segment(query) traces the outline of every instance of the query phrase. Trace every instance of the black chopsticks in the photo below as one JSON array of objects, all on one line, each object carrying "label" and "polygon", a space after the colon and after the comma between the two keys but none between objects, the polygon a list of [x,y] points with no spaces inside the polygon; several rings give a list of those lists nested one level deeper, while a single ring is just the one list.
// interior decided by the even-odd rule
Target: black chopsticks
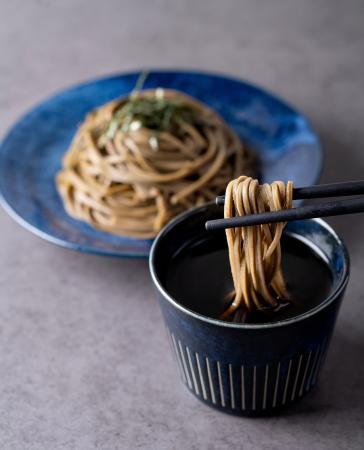
[{"label": "black chopsticks", "polygon": [[[263,213],[225,219],[219,219],[206,222],[206,229],[210,231],[270,223],[284,222],[319,217],[323,217],[364,212],[364,198],[355,198],[351,199],[338,200],[326,203],[302,206],[295,208],[272,212]],[[364,194],[364,181],[352,181],[348,182],[328,184],[299,188],[294,188],[293,195],[293,199],[313,198],[357,195]],[[216,203],[221,205],[223,201],[224,197],[217,197]]]},{"label": "black chopsticks", "polygon": [[[297,200],[302,199],[309,199],[329,197],[347,196],[364,194],[364,181],[347,181],[349,182],[344,182],[316,185],[306,187],[294,188],[293,191],[293,199]],[[224,204],[225,196],[217,196],[216,199],[216,204],[221,206]]]}]

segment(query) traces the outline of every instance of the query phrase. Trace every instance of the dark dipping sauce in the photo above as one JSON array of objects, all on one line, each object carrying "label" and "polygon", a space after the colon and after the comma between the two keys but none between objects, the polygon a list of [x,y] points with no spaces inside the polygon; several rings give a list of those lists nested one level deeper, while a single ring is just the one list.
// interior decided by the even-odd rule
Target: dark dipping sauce
[{"label": "dark dipping sauce", "polygon": [[[226,296],[233,290],[233,286],[225,237],[221,238],[214,238],[199,240],[190,243],[175,254],[168,268],[164,284],[168,293],[180,304],[197,313],[213,318],[218,319],[226,307]],[[281,241],[282,251],[282,267],[287,286],[292,302],[276,311],[271,309],[249,313],[246,318],[245,323],[263,323],[276,322],[300,315],[310,310],[322,302],[330,294],[332,287],[332,274],[328,265],[311,247],[300,240],[287,234],[283,236]]]}]

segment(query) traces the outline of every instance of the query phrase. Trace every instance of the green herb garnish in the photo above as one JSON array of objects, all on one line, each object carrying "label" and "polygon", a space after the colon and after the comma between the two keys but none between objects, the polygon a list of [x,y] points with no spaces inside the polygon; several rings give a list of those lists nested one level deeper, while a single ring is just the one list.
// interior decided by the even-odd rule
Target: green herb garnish
[{"label": "green herb garnish", "polygon": [[113,138],[119,129],[125,133],[129,130],[132,123],[139,123],[141,127],[147,128],[156,132],[161,132],[170,130],[182,121],[187,122],[191,122],[195,115],[194,110],[180,99],[170,99],[154,97],[130,97],[127,102],[116,111],[113,118],[110,123],[106,132],[108,138]]},{"label": "green herb garnish", "polygon": [[127,101],[119,108],[114,113],[114,115],[107,128],[106,133],[107,138],[112,139],[119,129],[125,134],[131,129],[135,129],[142,127],[155,131],[156,133],[170,130],[181,122],[192,122],[195,116],[195,111],[180,98],[165,98],[163,94],[163,89],[156,89],[156,96],[142,97],[138,95],[145,81],[148,74],[144,71],[139,77],[136,84]]}]

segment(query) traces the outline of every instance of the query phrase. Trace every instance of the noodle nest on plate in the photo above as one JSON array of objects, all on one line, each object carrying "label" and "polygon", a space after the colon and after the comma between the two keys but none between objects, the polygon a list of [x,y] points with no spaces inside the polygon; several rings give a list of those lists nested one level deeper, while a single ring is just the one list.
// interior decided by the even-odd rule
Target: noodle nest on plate
[{"label": "noodle nest on plate", "polygon": [[192,98],[177,91],[159,89],[134,92],[128,97],[110,102],[90,113],[79,128],[63,160],[63,168],[57,175],[56,183],[66,209],[72,217],[85,221],[97,229],[119,235],[143,239],[154,238],[160,229],[172,218],[184,210],[211,200],[224,191],[227,181],[244,173],[250,175],[254,170],[254,159],[251,153],[216,112]]}]

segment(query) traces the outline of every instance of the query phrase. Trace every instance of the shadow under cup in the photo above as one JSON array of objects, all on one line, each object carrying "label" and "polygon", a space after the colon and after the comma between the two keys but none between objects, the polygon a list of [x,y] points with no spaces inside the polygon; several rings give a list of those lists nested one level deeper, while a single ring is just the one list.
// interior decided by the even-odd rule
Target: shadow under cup
[{"label": "shadow under cup", "polygon": [[204,221],[221,217],[222,209],[210,204],[189,211],[181,215],[167,225],[156,238],[150,254],[150,269],[153,281],[157,289],[171,347],[176,359],[182,381],[195,396],[208,405],[223,411],[239,415],[261,415],[272,414],[303,397],[315,384],[326,355],[340,305],[349,277],[349,257],[344,244],[330,227],[320,219],[289,222],[284,231],[296,237],[311,247],[329,267],[332,274],[332,287],[329,295],[309,311],[295,317],[277,322],[258,324],[235,324],[209,318],[190,310],[169,295],[164,285],[166,272],[175,254],[193,240],[206,236]]}]

